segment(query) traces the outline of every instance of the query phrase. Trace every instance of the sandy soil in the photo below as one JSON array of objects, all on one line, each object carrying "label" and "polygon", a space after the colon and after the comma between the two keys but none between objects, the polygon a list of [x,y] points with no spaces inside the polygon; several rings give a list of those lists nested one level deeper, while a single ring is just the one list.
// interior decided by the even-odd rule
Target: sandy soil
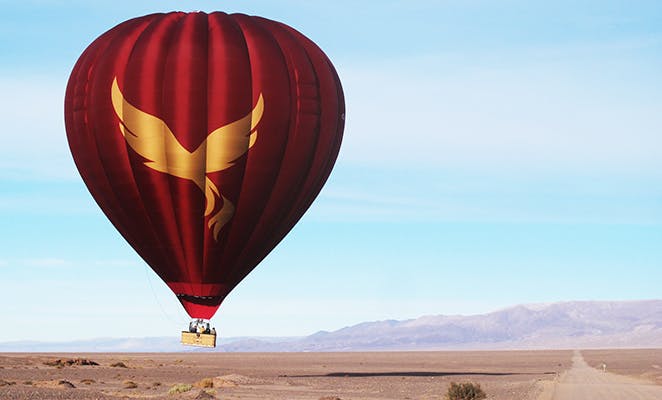
[{"label": "sandy soil", "polygon": [[[340,399],[344,400],[407,399],[443,399],[450,381],[479,383],[491,399],[525,400],[538,398],[545,388],[553,385],[559,373],[570,367],[571,351],[504,351],[500,352],[408,352],[386,353],[252,353],[88,354],[0,354],[0,399],[174,399],[178,398],[261,399]],[[63,361],[77,358],[92,360],[100,365],[45,365],[59,359]],[[191,390],[177,394],[167,394],[177,384],[195,385]],[[202,392],[202,386],[212,386],[205,389],[211,396]],[[126,367],[112,366],[122,362]]]},{"label": "sandy soil", "polygon": [[581,352],[577,351],[574,354],[572,368],[562,373],[557,383],[542,394],[538,400],[574,400],[578,399],[585,400],[657,400],[662,399],[662,386],[656,385],[652,382],[643,379],[614,374],[607,371],[601,363],[600,369],[593,368],[585,362]]}]

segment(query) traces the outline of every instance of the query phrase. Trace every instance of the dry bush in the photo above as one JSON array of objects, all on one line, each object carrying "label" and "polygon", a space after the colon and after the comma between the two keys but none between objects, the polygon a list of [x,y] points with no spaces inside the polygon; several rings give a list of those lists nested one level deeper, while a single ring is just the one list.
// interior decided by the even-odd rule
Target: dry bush
[{"label": "dry bush", "polygon": [[74,360],[73,365],[94,366],[98,366],[99,364],[93,360],[85,359],[78,358]]},{"label": "dry bush", "polygon": [[83,379],[79,382],[86,385],[90,385],[91,384],[96,383],[95,380],[91,379]]},{"label": "dry bush", "polygon": [[58,359],[44,362],[44,365],[57,367],[59,368],[67,366],[77,365],[84,366],[96,366],[100,365],[96,362],[88,359],[77,358],[75,359],[66,359],[68,360]]},{"label": "dry bush", "polygon": [[128,368],[127,365],[120,361],[121,362],[116,362],[112,364],[111,363],[111,367],[122,368]]},{"label": "dry bush", "polygon": [[230,374],[213,378],[213,384],[215,388],[232,387],[236,387],[242,385],[258,385],[267,383],[264,380],[257,378],[236,374]]},{"label": "dry bush", "polygon": [[204,378],[196,383],[195,386],[202,388],[213,388],[214,386],[213,378]]},{"label": "dry bush", "polygon": [[0,380],[0,387],[4,386],[8,386],[13,385],[16,383],[12,381]]},{"label": "dry bush", "polygon": [[446,395],[447,400],[479,400],[487,398],[485,392],[481,389],[480,384],[475,384],[470,382],[464,383],[459,383],[451,382]]},{"label": "dry bush", "polygon": [[200,390],[200,392],[198,394],[194,399],[195,400],[214,400],[216,399],[215,394],[208,390]]},{"label": "dry bush", "polygon": [[135,382],[128,380],[127,380],[123,382],[123,384],[125,389],[134,389],[138,387],[138,386]]},{"label": "dry bush", "polygon": [[58,383],[58,385],[64,387],[72,389],[76,387],[70,382],[65,380],[60,380]]},{"label": "dry bush", "polygon": [[168,390],[168,394],[173,395],[171,394],[175,394],[184,393],[190,391],[193,387],[193,385],[189,384],[175,384]]}]

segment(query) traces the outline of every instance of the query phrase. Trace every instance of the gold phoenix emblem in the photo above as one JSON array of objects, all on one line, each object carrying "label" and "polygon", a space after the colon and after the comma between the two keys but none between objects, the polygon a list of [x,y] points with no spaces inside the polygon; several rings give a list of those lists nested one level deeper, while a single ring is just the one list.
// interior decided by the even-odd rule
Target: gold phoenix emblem
[{"label": "gold phoenix emblem", "polygon": [[146,159],[145,165],[157,171],[192,181],[204,192],[206,201],[205,217],[211,214],[216,208],[216,198],[220,198],[223,202],[220,210],[209,219],[208,226],[212,231],[214,239],[217,240],[220,230],[234,215],[235,207],[219,190],[215,184],[208,178],[207,174],[224,170],[233,166],[235,161],[253,146],[257,138],[256,128],[261,119],[264,109],[264,101],[261,93],[253,110],[241,119],[220,127],[209,133],[206,139],[192,153],[182,146],[164,121],[133,106],[124,97],[115,78],[111,90],[112,103],[115,111],[120,120],[119,127],[126,141],[134,151]]}]

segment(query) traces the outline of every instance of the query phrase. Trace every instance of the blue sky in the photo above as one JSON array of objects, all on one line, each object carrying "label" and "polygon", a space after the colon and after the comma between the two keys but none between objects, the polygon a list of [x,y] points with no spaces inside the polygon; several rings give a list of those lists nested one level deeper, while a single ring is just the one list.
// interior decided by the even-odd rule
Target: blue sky
[{"label": "blue sky", "polygon": [[223,336],[303,335],[369,320],[412,318],[427,314],[477,314],[516,304],[576,300],[616,300],[662,298],[662,25],[662,5],[654,1],[555,1],[366,1],[362,2],[258,1],[29,1],[0,1],[0,116],[3,122],[0,151],[0,313],[5,327],[36,326],[40,329],[1,329],[0,341],[42,338],[45,331],[51,340],[103,337],[175,335],[188,321],[177,300],[107,222],[83,185],[69,155],[63,124],[63,95],[68,75],[81,51],[96,37],[127,18],[169,10],[243,12],[286,22],[317,42],[334,62],[343,83],[347,105],[345,140],[335,170],[317,201],[292,232],[253,273],[232,292],[213,320]]}]

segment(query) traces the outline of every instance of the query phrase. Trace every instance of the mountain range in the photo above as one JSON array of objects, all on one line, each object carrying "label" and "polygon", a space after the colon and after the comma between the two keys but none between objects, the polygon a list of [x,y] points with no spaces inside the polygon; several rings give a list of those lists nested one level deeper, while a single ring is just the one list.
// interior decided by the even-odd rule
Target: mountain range
[{"label": "mountain range", "polygon": [[622,302],[571,302],[540,305],[521,305],[482,315],[464,316],[427,316],[403,321],[391,320],[363,323],[331,332],[319,332],[298,340],[283,342],[263,341],[256,339],[235,341],[222,346],[225,351],[346,351],[480,349],[533,349],[617,347],[662,347],[662,300]]},{"label": "mountain range", "polygon": [[[571,302],[531,305],[521,305],[481,315],[461,316],[435,315],[406,320],[390,320],[361,323],[330,332],[322,331],[303,337],[277,338],[229,338],[220,340],[216,351],[241,352],[316,351],[374,351],[516,349],[603,348],[662,348],[662,300],[639,301],[599,302],[591,301]],[[58,351],[62,352],[83,351],[121,352],[144,351],[199,351],[204,349],[183,348],[178,343],[178,338],[165,337],[159,338],[103,339],[63,343],[18,342],[0,343],[0,351]]]}]

